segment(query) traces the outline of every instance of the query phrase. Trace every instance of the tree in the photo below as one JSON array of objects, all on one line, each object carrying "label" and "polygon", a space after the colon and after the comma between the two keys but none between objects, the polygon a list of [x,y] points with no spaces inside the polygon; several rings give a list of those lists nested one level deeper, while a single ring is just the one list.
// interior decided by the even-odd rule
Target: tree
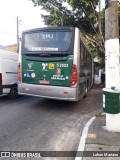
[{"label": "tree", "polygon": [[[42,9],[46,10],[49,15],[42,15],[42,19],[43,18],[46,25],[51,26],[71,26],[78,27],[81,31],[86,39],[86,41],[88,44],[92,53],[93,57],[97,57],[96,56],[101,60],[102,63],[104,60],[104,54],[105,50],[104,45],[104,33],[102,20],[104,20],[104,10],[101,12],[97,12],[96,10],[99,0],[91,0],[93,1],[87,0],[32,0],[35,6],[39,5],[43,8]],[[67,6],[64,5],[67,4]]]}]

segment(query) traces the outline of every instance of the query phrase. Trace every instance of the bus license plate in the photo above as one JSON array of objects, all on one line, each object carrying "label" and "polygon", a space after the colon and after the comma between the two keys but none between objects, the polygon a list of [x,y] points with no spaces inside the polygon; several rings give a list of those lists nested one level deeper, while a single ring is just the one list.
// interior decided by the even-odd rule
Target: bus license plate
[{"label": "bus license plate", "polygon": [[40,80],[40,84],[49,84],[49,81],[47,80]]}]

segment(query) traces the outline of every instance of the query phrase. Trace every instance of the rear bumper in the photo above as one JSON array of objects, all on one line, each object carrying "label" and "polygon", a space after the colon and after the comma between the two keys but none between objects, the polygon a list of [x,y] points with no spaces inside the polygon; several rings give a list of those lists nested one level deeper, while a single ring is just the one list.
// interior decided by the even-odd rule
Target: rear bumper
[{"label": "rear bumper", "polygon": [[77,101],[78,99],[77,92],[77,88],[64,87],[54,86],[40,85],[36,85],[32,84],[31,86],[31,84],[19,83],[18,86],[18,93],[24,95],[36,96],[41,97],[53,99],[64,100],[73,101]]}]

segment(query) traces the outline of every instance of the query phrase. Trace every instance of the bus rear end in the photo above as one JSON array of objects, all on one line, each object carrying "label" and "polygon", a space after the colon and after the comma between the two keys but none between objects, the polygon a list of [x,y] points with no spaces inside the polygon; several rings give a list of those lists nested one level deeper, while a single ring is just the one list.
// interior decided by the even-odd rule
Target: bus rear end
[{"label": "bus rear end", "polygon": [[62,28],[45,28],[23,32],[22,37],[21,53],[19,61],[18,71],[19,91],[20,94],[23,94],[35,96],[50,98],[54,99],[69,100],[73,101],[77,100],[77,91],[78,71],[77,66],[74,62],[74,54],[73,56],[74,48],[74,43],[75,29],[70,27],[66,27]]}]

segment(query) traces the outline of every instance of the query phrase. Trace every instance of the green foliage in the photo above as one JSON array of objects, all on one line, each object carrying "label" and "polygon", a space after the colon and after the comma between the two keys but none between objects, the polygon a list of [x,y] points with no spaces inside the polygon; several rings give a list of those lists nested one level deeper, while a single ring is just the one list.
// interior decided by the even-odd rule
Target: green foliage
[{"label": "green foliage", "polygon": [[[102,64],[104,60],[104,54],[105,50],[104,45],[104,35],[105,31],[104,26],[105,25],[104,20],[105,15],[104,10],[100,13],[96,11],[96,7],[98,4],[99,0],[91,0],[93,1],[87,0],[32,0],[35,6],[39,5],[43,8],[42,9],[46,10],[49,14],[45,15],[42,15],[42,19],[43,18],[46,25],[49,26],[71,26],[78,27],[81,31],[86,39],[86,41],[88,44],[92,53],[93,57],[97,57],[100,60]],[[66,6],[64,5],[67,4]]]}]

